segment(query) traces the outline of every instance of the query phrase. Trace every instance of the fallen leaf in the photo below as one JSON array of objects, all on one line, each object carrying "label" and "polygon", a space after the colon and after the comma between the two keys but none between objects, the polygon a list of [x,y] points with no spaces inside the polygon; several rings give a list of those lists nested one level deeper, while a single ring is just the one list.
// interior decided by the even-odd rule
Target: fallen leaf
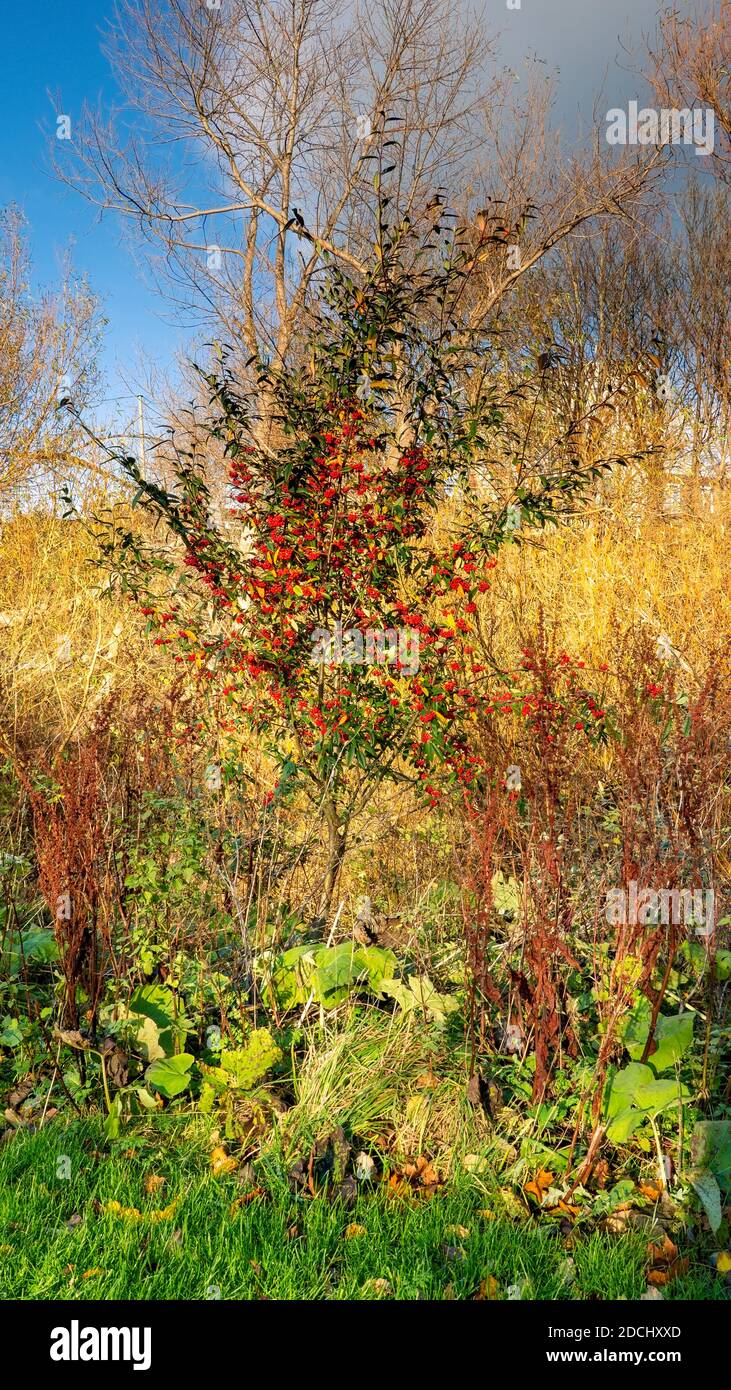
[{"label": "fallen leaf", "polygon": [[664,1296],[659,1288],[648,1284],[648,1285],[645,1291],[640,1297],[640,1301],[662,1301]]},{"label": "fallen leaf", "polygon": [[448,1225],[445,1232],[448,1236],[462,1240],[469,1238],[470,1234],[470,1230],[462,1225],[454,1224],[456,1225]]},{"label": "fallen leaf", "polygon": [[602,1159],[596,1164],[593,1175],[596,1186],[601,1189],[605,1189],[610,1176],[610,1168],[607,1159]]},{"label": "fallen leaf", "polygon": [[402,1198],[411,1196],[412,1189],[406,1180],[397,1173],[393,1173],[388,1177],[387,1191],[389,1196]]},{"label": "fallen leaf", "polygon": [[462,1165],[467,1172],[474,1173],[483,1173],[489,1171],[490,1164],[488,1158],[474,1154],[467,1154],[462,1160]]},{"label": "fallen leaf", "polygon": [[162,1188],[165,1184],[166,1180],[164,1177],[155,1175],[147,1175],[144,1179],[143,1187],[146,1194],[151,1195]]},{"label": "fallen leaf", "polygon": [[715,1266],[718,1273],[725,1274],[731,1272],[731,1252],[727,1251],[722,1251],[716,1256]]},{"label": "fallen leaf", "polygon": [[499,1296],[499,1287],[496,1279],[491,1274],[481,1280],[478,1293],[475,1296],[475,1301],[496,1300]]},{"label": "fallen leaf", "polygon": [[146,1222],[153,1224],[168,1220],[173,1216],[182,1197],[178,1196],[169,1205],[164,1208],[147,1213],[140,1212],[137,1208],[129,1207],[123,1207],[117,1200],[110,1200],[102,1204],[100,1209],[102,1213],[117,1216],[121,1219],[133,1223]]},{"label": "fallen leaf", "polygon": [[364,1235],[367,1233],[365,1227],[357,1223],[351,1223],[345,1228],[344,1236],[346,1239],[350,1239]]},{"label": "fallen leaf", "polygon": [[649,1243],[647,1247],[647,1251],[648,1261],[653,1265],[669,1265],[675,1260],[678,1254],[678,1248],[666,1234],[661,1244]]},{"label": "fallen leaf", "polygon": [[675,1279],[687,1273],[690,1266],[690,1258],[684,1257],[676,1260],[664,1268],[658,1268],[650,1269],[647,1274],[648,1285],[663,1287]]},{"label": "fallen leaf", "polygon": [[56,1039],[65,1045],[78,1050],[84,1050],[89,1048],[90,1044],[78,1030],[60,1030],[54,1026],[53,1034]]},{"label": "fallen leaf", "polygon": [[534,1196],[539,1205],[542,1205],[545,1194],[554,1184],[554,1176],[549,1170],[539,1170],[534,1179],[525,1185],[524,1193]]},{"label": "fallen leaf", "polygon": [[366,1281],[362,1288],[361,1293],[379,1298],[391,1296],[392,1290],[390,1282],[384,1278],[374,1278]]},{"label": "fallen leaf", "polygon": [[421,1175],[428,1165],[428,1161],[423,1155],[419,1155],[413,1163],[406,1163],[403,1169],[403,1173],[405,1177],[411,1180],[417,1180],[421,1178]]},{"label": "fallen leaf", "polygon": [[248,1205],[257,1198],[265,1195],[264,1188],[257,1186],[234,1200],[230,1207],[230,1213],[233,1217],[240,1208]]},{"label": "fallen leaf", "polygon": [[102,1276],[107,1272],[100,1268],[91,1268],[83,1273],[82,1278],[86,1280],[95,1277]]},{"label": "fallen leaf", "polygon": [[546,1209],[547,1215],[555,1217],[567,1217],[572,1220],[577,1218],[580,1210],[578,1206],[567,1203],[562,1197],[555,1206]]},{"label": "fallen leaf", "polygon": [[236,1159],[228,1155],[223,1146],[216,1146],[211,1153],[211,1168],[214,1176],[219,1176],[233,1172],[237,1165]]},{"label": "fallen leaf", "polygon": [[660,1199],[662,1195],[661,1190],[655,1185],[648,1183],[640,1183],[638,1187],[639,1192],[649,1200],[656,1201]]},{"label": "fallen leaf", "polygon": [[372,1182],[376,1176],[376,1166],[375,1162],[370,1155],[365,1152],[361,1152],[356,1155],[354,1168],[356,1179],[361,1182]]}]

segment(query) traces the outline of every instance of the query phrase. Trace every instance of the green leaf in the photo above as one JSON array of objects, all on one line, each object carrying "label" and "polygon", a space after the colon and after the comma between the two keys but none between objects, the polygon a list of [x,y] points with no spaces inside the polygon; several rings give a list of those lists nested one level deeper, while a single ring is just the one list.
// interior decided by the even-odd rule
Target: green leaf
[{"label": "green leaf", "polygon": [[248,1090],[255,1086],[275,1064],[281,1060],[282,1052],[267,1029],[262,1028],[252,1032],[243,1048],[221,1052],[220,1068],[237,1088]]},{"label": "green leaf", "polygon": [[157,1027],[159,1035],[157,1041],[165,1056],[171,1056],[179,1045],[183,1044],[190,1027],[189,1023],[182,1012],[176,1013],[176,1000],[172,990],[165,986],[157,984],[139,986],[134,992],[129,1004],[129,1012],[151,1019]]},{"label": "green leaf", "polygon": [[607,1126],[607,1137],[612,1143],[619,1144],[626,1142],[630,1137],[647,1119],[647,1114],[633,1106],[629,1106],[619,1111],[611,1120]]},{"label": "green leaf", "polygon": [[691,1142],[691,1157],[695,1173],[710,1171],[723,1191],[731,1191],[731,1120],[723,1120],[700,1121],[695,1126]]},{"label": "green leaf", "polygon": [[679,1103],[680,1097],[686,1098],[689,1094],[687,1087],[679,1087],[674,1078],[654,1079],[648,1083],[639,1086],[635,1095],[635,1102],[642,1111],[654,1118],[663,1110],[674,1104]]},{"label": "green leaf", "polygon": [[49,964],[58,960],[59,956],[58,948],[53,931],[45,928],[33,927],[22,931],[19,936],[14,936],[12,948],[5,952],[0,952],[0,972],[14,978],[23,970],[24,964],[32,961],[36,964]]},{"label": "green leaf", "polygon": [[103,1126],[106,1137],[111,1140],[116,1139],[120,1134],[123,1110],[122,1096],[117,1094],[114,1099]]},{"label": "green leaf", "polygon": [[[648,1055],[647,1061],[655,1072],[663,1071],[680,1059],[692,1047],[695,1014],[689,1011],[670,1016],[660,1015],[657,1020],[654,1034],[655,1050]],[[646,1044],[650,1021],[650,1004],[643,996],[633,1010],[623,1040],[631,1057],[637,1061],[641,1058]]]},{"label": "green leaf", "polygon": [[271,988],[280,1007],[286,1010],[305,1003],[311,991],[311,980],[315,967],[315,949],[310,945],[299,945],[286,950],[278,959],[272,973]]},{"label": "green leaf", "polygon": [[689,1094],[686,1086],[679,1087],[674,1078],[657,1079],[649,1066],[636,1062],[632,1062],[614,1075],[605,1112],[611,1121],[627,1108],[635,1107],[642,1112],[642,1118],[653,1117]]},{"label": "green leaf", "polygon": [[168,987],[162,985],[153,984],[137,987],[130,1000],[129,1007],[130,1011],[152,1019],[157,1025],[160,1030],[172,1027],[175,1022],[174,995]]},{"label": "green leaf", "polygon": [[347,998],[351,987],[364,972],[364,968],[358,964],[358,952],[350,942],[344,942],[336,946],[317,953],[317,967],[314,979],[314,985],[317,999],[327,1007],[333,1007]]},{"label": "green leaf", "polygon": [[383,981],[394,978],[398,962],[395,954],[389,949],[373,945],[359,948],[357,953],[358,961],[367,974],[369,988],[376,993],[380,993]]},{"label": "green leaf", "polygon": [[616,1073],[612,1081],[607,1104],[607,1115],[612,1117],[635,1102],[638,1089],[644,1084],[650,1083],[654,1078],[651,1069],[646,1065],[636,1062],[632,1062]]},{"label": "green leaf", "polygon": [[517,919],[520,915],[521,903],[521,897],[519,885],[514,877],[505,878],[499,870],[493,877],[491,886],[494,906],[497,913],[509,920]]},{"label": "green leaf", "polygon": [[657,1020],[654,1036],[654,1040],[657,1045],[656,1050],[649,1055],[648,1060],[651,1066],[659,1072],[672,1065],[688,1052],[692,1045],[695,1019],[695,1014],[689,1010],[672,1016],[660,1015]]},{"label": "green leaf", "polygon": [[167,1099],[171,1099],[185,1090],[189,1087],[190,1081],[188,1074],[194,1062],[193,1055],[183,1053],[176,1056],[158,1060],[152,1063],[147,1069],[145,1075],[147,1081]]},{"label": "green leaf", "polygon": [[719,1230],[723,1219],[720,1188],[716,1179],[710,1171],[704,1171],[691,1176],[691,1183],[701,1201],[714,1234]]},{"label": "green leaf", "polygon": [[0,1026],[0,1046],[4,1046],[10,1048],[16,1048],[21,1046],[23,1041],[23,1034],[19,1020],[9,1015],[4,1017]]},{"label": "green leaf", "polygon": [[425,975],[416,978],[383,980],[382,992],[393,998],[404,1012],[421,1010],[430,1015],[438,1022],[443,1023],[449,1014],[457,1010],[459,1004],[454,996],[440,994],[427,976]]}]

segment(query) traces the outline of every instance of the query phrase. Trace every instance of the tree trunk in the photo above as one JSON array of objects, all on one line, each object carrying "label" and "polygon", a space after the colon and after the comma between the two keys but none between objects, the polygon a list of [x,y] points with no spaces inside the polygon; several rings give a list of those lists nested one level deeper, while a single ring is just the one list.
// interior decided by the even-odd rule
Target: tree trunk
[{"label": "tree trunk", "polygon": [[325,802],[323,812],[328,834],[328,860],[319,911],[319,915],[325,918],[326,924],[329,919],[333,898],[346,852],[347,824],[342,825],[335,800],[330,799]]}]

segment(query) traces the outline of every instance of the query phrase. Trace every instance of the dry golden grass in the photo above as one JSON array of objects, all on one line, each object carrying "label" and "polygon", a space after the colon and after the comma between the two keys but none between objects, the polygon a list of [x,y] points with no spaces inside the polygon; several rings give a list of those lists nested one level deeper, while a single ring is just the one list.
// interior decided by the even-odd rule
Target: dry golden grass
[{"label": "dry golden grass", "polygon": [[50,749],[72,740],[104,698],[114,691],[122,692],[132,684],[145,652],[132,606],[103,598],[104,574],[90,562],[96,557],[94,541],[79,521],[64,521],[42,512],[16,515],[4,524],[0,540],[0,733],[6,750],[19,744]]}]

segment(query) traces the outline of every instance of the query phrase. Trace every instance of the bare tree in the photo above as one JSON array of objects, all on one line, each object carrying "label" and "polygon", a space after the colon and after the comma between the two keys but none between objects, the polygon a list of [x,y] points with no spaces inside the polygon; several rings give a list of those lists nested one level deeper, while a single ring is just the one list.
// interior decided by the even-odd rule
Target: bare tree
[{"label": "bare tree", "polygon": [[661,17],[658,40],[651,54],[654,65],[652,79],[659,101],[666,106],[681,105],[689,108],[704,106],[714,113],[715,141],[710,167],[719,179],[731,183],[731,0],[715,0],[710,9],[705,5],[689,16],[682,17],[673,9],[668,9]]},{"label": "bare tree", "polygon": [[84,284],[75,284],[69,271],[58,294],[35,296],[29,287],[29,261],[21,215],[11,208],[0,220],[0,500],[7,504],[41,483],[46,490],[51,479],[57,483],[91,463],[79,454],[80,436],[71,418],[58,410],[63,398],[73,398],[81,407],[88,403],[96,380],[95,357],[99,328],[95,301]]},{"label": "bare tree", "polygon": [[77,163],[65,163],[71,147],[56,150],[58,172],[101,208],[115,210],[145,241],[151,266],[174,277],[178,301],[216,324],[215,332],[246,354],[288,354],[306,312],[312,282],[328,253],[358,277],[371,254],[378,179],[388,178],[392,218],[439,218],[450,208],[465,227],[469,291],[462,299],[470,331],[487,322],[507,290],[554,246],[591,218],[628,213],[663,160],[658,151],[609,157],[599,138],[590,154],[564,162],[548,118],[550,100],[535,87],[523,104],[511,98],[512,78],[498,67],[483,27],[448,0],[383,0],[377,5],[324,0],[120,0],[105,45],[129,104],[116,120],[86,108],[76,146]]},{"label": "bare tree", "polygon": [[375,170],[369,155],[388,128],[386,117],[395,117],[404,156],[402,211],[422,199],[469,144],[467,133],[478,100],[473,81],[484,52],[477,29],[450,23],[446,0],[388,0],[370,11],[332,0],[229,0],[210,8],[200,0],[120,0],[105,47],[135,115],[105,121],[99,112],[85,111],[77,146],[81,163],[73,171],[56,159],[62,177],[75,181],[100,208],[116,210],[146,237],[158,270],[166,268],[177,282],[181,303],[205,310],[251,353],[263,347],[284,356],[322,252],[330,252],[356,272],[361,268],[363,212]]}]

